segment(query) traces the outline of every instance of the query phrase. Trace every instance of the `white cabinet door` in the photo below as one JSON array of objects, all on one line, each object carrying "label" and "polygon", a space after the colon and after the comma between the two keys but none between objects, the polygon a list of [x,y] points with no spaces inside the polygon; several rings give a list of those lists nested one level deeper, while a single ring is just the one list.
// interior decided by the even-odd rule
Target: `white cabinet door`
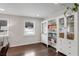
[{"label": "white cabinet door", "polygon": [[58,46],[58,51],[59,51],[64,54],[66,55],[66,48],[67,44],[66,46],[66,40],[65,40],[61,38],[60,37],[58,44],[57,42]]},{"label": "white cabinet door", "polygon": [[62,48],[62,43],[61,39],[58,39],[57,42],[57,50],[61,52]]},{"label": "white cabinet door", "polygon": [[75,23],[76,17],[75,19],[75,14],[71,15],[68,15],[66,21],[66,37],[67,41],[66,45],[67,43],[66,50],[67,52],[66,53],[67,55],[72,56],[76,56],[77,54],[77,41],[75,39],[75,33],[76,35],[74,28],[75,30],[76,25],[75,27]]},{"label": "white cabinet door", "polygon": [[74,41],[72,40],[68,40],[67,45],[68,43],[67,50],[67,55],[72,56],[77,56],[77,43],[74,39]]},{"label": "white cabinet door", "polygon": [[42,37],[42,41],[41,39],[42,43],[47,44],[48,43],[47,39],[47,35],[43,34]]},{"label": "white cabinet door", "polygon": [[66,23],[64,16],[63,15],[59,17],[58,18],[58,37],[57,41],[58,49],[61,53],[65,54],[65,50],[66,48],[64,44],[66,44],[65,40],[66,36],[65,38],[66,34],[65,36],[66,32],[65,34],[65,26],[66,28],[65,24],[66,25],[65,21]]},{"label": "white cabinet door", "polygon": [[43,21],[41,24],[41,42],[48,45],[48,32],[47,27],[48,29],[47,21]]},{"label": "white cabinet door", "polygon": [[68,50],[67,45],[68,47],[67,40],[66,39],[63,39],[62,44],[62,51],[66,56],[67,54],[67,48]]}]

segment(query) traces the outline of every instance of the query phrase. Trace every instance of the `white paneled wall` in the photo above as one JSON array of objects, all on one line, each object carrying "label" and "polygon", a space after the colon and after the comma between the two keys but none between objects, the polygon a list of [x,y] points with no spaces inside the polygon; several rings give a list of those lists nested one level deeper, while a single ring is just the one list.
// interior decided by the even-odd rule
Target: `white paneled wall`
[{"label": "white paneled wall", "polygon": [[[42,18],[38,18],[26,17],[18,16],[8,15],[0,14],[0,18],[3,18],[9,20],[9,38],[10,46],[12,47],[21,45],[25,45],[29,44],[36,43],[40,42],[41,36],[40,37],[41,31],[40,33],[41,29],[41,22],[43,19]],[[35,25],[36,23],[35,28],[35,35],[28,36],[24,36],[24,21],[26,20],[35,21]]]}]

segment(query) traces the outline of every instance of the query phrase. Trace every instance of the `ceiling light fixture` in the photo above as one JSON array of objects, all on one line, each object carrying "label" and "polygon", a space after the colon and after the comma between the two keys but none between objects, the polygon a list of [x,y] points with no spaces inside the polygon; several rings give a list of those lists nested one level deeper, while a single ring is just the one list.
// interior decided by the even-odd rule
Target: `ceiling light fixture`
[{"label": "ceiling light fixture", "polygon": [[37,14],[37,18],[39,15],[40,14]]},{"label": "ceiling light fixture", "polygon": [[1,8],[0,7],[0,11],[5,11],[5,9]]}]

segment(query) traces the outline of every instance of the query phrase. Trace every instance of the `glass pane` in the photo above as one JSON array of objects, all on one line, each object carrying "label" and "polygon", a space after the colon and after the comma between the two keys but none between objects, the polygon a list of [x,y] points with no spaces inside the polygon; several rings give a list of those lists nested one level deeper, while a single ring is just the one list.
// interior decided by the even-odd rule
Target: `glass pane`
[{"label": "glass pane", "polygon": [[59,21],[59,37],[64,38],[64,18],[60,18]]},{"label": "glass pane", "polygon": [[67,39],[69,39],[73,40],[74,38],[74,15],[70,15],[72,16],[68,16],[67,19]]},{"label": "glass pane", "polygon": [[46,33],[47,31],[47,29],[46,22],[44,23],[42,23],[42,33]]}]

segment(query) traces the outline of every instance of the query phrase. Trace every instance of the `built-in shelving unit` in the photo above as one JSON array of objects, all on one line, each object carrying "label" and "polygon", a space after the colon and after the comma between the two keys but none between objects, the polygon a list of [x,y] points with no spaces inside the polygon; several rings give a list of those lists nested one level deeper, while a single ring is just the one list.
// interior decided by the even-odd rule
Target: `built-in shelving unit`
[{"label": "built-in shelving unit", "polygon": [[[79,17],[79,12],[77,12],[75,13],[67,14],[66,18],[64,15],[62,15],[60,16],[55,19],[47,20],[46,20],[42,23],[45,23],[46,26],[44,26],[45,28],[44,32],[45,31],[47,32],[44,34],[42,34],[43,41],[47,44],[47,47],[49,45],[56,48],[56,50],[66,55],[71,56],[79,56],[79,19],[78,15]],[[47,42],[49,43],[46,43]]]},{"label": "built-in shelving unit", "polygon": [[55,19],[53,20],[49,20],[48,23],[48,45],[53,46],[51,47],[55,47],[57,42],[57,24]]},{"label": "built-in shelving unit", "polygon": [[[69,14],[68,13],[66,17],[62,15],[63,16],[58,17],[58,31],[59,35],[58,33],[57,45],[57,47],[58,45],[57,50],[66,55],[72,56],[76,56],[79,55],[78,48],[79,50],[78,46],[79,48],[79,38],[78,40],[79,33],[78,35],[79,28],[78,30],[79,26],[78,28],[79,20],[79,16],[78,18],[79,12],[77,13],[73,13]],[[61,34],[62,33],[64,34]],[[62,40],[61,41],[61,39],[62,39]]]}]

